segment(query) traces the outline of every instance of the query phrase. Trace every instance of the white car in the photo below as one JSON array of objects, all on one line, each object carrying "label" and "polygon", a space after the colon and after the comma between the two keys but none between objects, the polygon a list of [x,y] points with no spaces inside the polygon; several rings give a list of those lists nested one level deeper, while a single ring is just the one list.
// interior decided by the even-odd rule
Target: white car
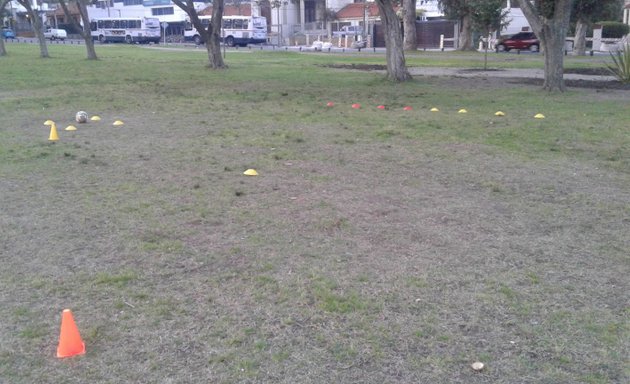
[{"label": "white car", "polygon": [[49,39],[52,40],[57,40],[55,39],[63,40],[67,38],[67,32],[63,29],[61,29],[47,28],[44,33],[44,37]]},{"label": "white car", "polygon": [[362,35],[363,33],[363,28],[360,26],[344,26],[338,31],[333,32],[333,35],[343,37],[347,35],[350,36],[355,36]]}]

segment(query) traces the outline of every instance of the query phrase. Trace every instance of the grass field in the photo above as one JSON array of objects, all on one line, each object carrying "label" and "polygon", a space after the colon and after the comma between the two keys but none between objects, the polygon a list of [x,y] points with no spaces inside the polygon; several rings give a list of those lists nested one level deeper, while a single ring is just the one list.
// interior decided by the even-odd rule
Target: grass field
[{"label": "grass field", "polygon": [[[101,60],[89,63],[80,47],[50,46],[51,59],[39,60],[37,46],[11,44],[0,63],[0,383],[627,383],[630,379],[630,92],[572,89],[563,94],[544,94],[538,88],[502,80],[426,77],[400,85],[384,82],[382,73],[333,69],[330,64],[384,64],[383,57],[372,55],[332,55],[245,51],[227,54],[228,71],[214,72],[205,68],[205,52],[156,50],[129,46],[97,46]],[[72,309],[88,352],[66,360],[55,358],[62,309]],[[483,55],[434,53],[409,56],[410,66],[481,66]],[[539,55],[491,55],[491,67],[543,67]],[[76,132],[63,131],[80,109],[101,116],[102,121],[79,125]],[[569,67],[599,67],[601,58],[566,59]],[[61,140],[51,144],[46,119],[56,120]],[[475,360],[487,364],[481,373],[469,368]],[[247,168],[256,168],[259,177],[243,176]],[[111,126],[119,118],[125,126]]]}]

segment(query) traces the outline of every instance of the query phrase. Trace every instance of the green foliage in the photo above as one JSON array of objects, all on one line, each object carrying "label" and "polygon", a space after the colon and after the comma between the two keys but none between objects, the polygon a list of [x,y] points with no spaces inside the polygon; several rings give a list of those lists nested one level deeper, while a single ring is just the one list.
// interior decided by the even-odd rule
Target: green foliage
[{"label": "green foliage", "polygon": [[556,1],[544,0],[537,0],[536,3],[536,7],[540,15],[548,19],[549,19],[553,18],[555,11]]},{"label": "green foliage", "polygon": [[624,0],[576,0],[573,5],[572,16],[572,20],[576,20],[581,19],[585,21],[592,22],[596,20],[616,20],[621,19]]},{"label": "green foliage", "polygon": [[471,17],[473,24],[473,28],[477,31],[483,33],[484,35],[494,30],[499,30],[505,25],[508,12],[503,10],[503,0],[472,0],[469,2],[471,9]]},{"label": "green foliage", "polygon": [[630,32],[630,26],[621,22],[609,21],[604,21],[596,23],[602,25],[603,28],[602,33],[602,38],[621,38]]},{"label": "green foliage", "polygon": [[456,19],[464,16],[470,13],[470,6],[466,0],[439,0],[439,4],[440,8],[444,11],[446,16],[451,19]]},{"label": "green foliage", "polygon": [[613,53],[611,51],[610,55],[613,61],[613,64],[606,64],[611,73],[620,81],[624,83],[630,83],[630,44],[626,44],[624,48]]}]

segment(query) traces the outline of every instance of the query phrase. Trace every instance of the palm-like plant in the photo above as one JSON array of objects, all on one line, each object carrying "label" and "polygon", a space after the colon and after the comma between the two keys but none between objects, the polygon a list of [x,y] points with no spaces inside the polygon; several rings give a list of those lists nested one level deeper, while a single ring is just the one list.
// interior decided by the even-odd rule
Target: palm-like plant
[{"label": "palm-like plant", "polygon": [[630,44],[626,44],[623,48],[618,50],[615,52],[610,52],[610,55],[613,61],[613,65],[607,63],[608,70],[621,82],[626,83],[630,83]]}]

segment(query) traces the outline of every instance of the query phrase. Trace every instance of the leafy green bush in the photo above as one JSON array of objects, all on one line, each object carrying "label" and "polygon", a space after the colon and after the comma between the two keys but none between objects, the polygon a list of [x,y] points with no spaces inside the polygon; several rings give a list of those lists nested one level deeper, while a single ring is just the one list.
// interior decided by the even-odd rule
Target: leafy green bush
[{"label": "leafy green bush", "polygon": [[614,65],[607,65],[610,72],[620,81],[624,83],[630,83],[630,44],[626,44],[623,48],[614,52],[610,52],[611,57],[613,61]]},{"label": "leafy green bush", "polygon": [[603,27],[602,34],[602,38],[623,38],[626,34],[630,33],[630,26],[621,22],[609,21],[603,21],[596,23]]}]

